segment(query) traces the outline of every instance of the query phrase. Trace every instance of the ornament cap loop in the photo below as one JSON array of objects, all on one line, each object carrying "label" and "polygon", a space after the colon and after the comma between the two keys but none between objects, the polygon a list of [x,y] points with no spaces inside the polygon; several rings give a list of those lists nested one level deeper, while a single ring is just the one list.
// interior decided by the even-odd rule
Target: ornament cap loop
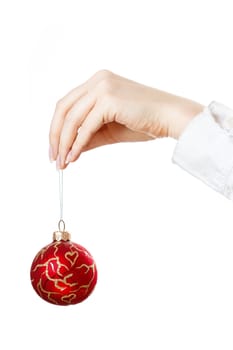
[{"label": "ornament cap loop", "polygon": [[65,230],[65,223],[63,219],[60,219],[58,223],[58,230],[62,232],[66,231]]},{"label": "ornament cap loop", "polygon": [[53,234],[53,241],[61,241],[61,240],[65,241],[69,241],[71,238],[71,236],[69,232],[63,231],[55,231]]}]

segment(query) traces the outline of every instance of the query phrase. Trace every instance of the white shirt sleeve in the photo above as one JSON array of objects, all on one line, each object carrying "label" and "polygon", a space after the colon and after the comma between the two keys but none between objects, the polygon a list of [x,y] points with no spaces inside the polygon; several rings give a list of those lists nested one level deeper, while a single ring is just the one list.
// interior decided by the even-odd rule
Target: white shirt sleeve
[{"label": "white shirt sleeve", "polygon": [[233,200],[233,110],[221,104],[214,101],[192,120],[188,125],[180,137],[175,148],[172,160],[176,164],[208,185],[228,198]]}]

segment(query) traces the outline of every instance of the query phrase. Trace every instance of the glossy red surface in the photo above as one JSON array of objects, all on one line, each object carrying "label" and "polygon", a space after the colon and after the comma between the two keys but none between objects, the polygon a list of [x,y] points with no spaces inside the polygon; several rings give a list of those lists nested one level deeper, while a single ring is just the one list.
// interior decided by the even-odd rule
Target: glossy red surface
[{"label": "glossy red surface", "polygon": [[55,241],[41,249],[33,260],[30,273],[32,286],[41,298],[50,303],[60,305],[68,305],[80,303],[90,295],[96,285],[97,279],[97,271],[95,263],[91,255],[85,248],[78,244],[70,241],[64,241]]}]

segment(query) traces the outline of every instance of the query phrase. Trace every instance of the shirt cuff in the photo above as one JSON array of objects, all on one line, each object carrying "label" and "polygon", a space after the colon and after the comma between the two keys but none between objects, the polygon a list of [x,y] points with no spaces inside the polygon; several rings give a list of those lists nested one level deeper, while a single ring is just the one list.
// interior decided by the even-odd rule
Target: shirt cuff
[{"label": "shirt cuff", "polygon": [[190,122],[180,137],[178,141],[173,154],[172,161],[188,172],[201,180],[215,190],[219,192],[228,198],[233,200],[233,111],[227,107],[214,101],[207,107]]}]

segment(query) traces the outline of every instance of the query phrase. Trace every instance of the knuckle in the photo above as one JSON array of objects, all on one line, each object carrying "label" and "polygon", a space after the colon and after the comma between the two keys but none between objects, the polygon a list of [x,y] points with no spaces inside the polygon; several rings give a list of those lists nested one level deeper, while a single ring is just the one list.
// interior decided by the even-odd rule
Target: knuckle
[{"label": "knuckle", "polygon": [[98,78],[101,79],[106,79],[112,76],[113,74],[111,71],[104,69],[100,70],[94,75]]},{"label": "knuckle", "polygon": [[99,82],[97,87],[100,93],[105,94],[103,95],[108,95],[112,93],[114,85],[114,82],[112,78],[108,77],[103,79]]},{"label": "knuckle", "polygon": [[56,111],[62,110],[64,107],[64,100],[63,99],[59,99],[56,104]]}]

